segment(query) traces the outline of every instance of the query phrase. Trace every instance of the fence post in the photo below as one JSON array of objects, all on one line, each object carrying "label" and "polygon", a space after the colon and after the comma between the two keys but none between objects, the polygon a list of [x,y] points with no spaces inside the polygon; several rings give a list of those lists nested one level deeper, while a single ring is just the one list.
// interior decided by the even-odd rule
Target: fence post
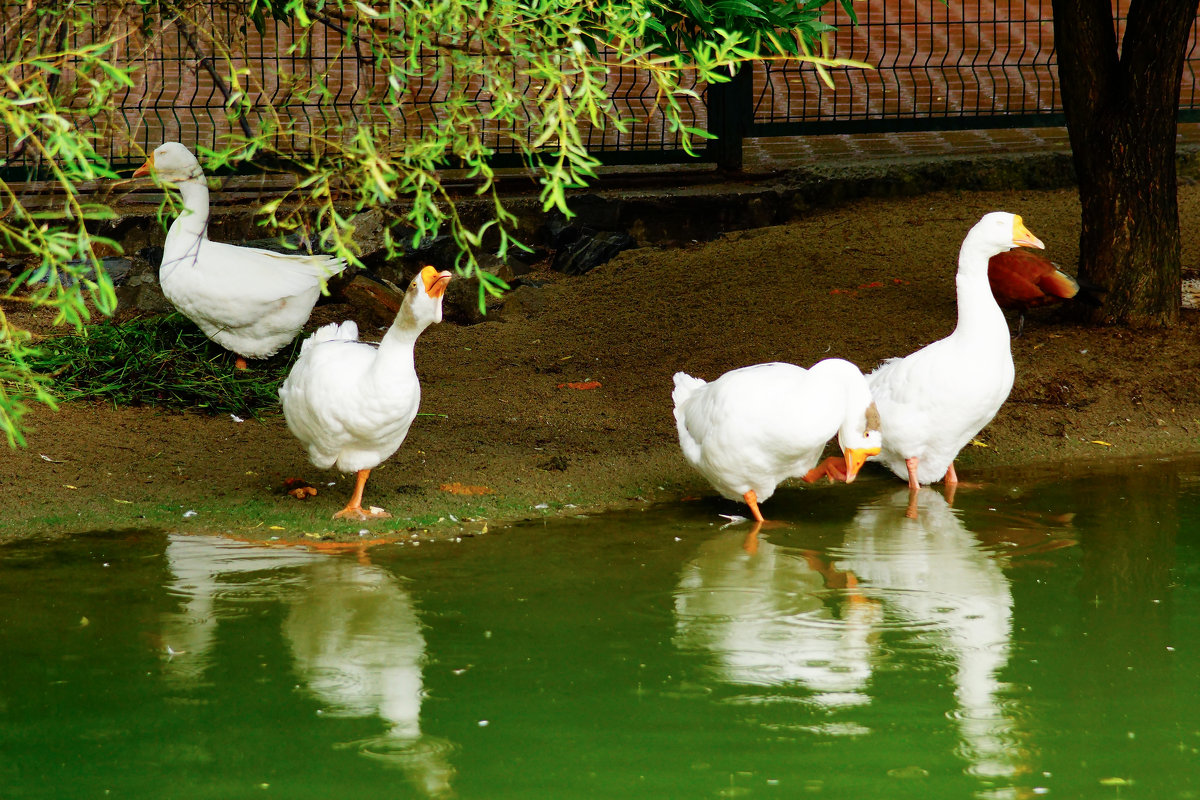
[{"label": "fence post", "polygon": [[730,81],[723,83],[709,83],[706,89],[705,98],[708,120],[707,131],[719,138],[707,141],[706,156],[724,170],[741,171],[743,164],[743,139],[749,130],[753,116],[753,65],[741,64]]}]

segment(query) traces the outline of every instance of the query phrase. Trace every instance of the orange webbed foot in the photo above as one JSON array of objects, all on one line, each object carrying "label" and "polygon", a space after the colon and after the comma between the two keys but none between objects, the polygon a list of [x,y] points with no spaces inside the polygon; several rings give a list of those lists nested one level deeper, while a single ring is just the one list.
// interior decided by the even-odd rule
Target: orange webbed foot
[{"label": "orange webbed foot", "polygon": [[333,518],[338,519],[344,519],[358,521],[367,521],[391,518],[392,515],[383,509],[373,506],[365,509],[360,506],[348,506],[335,514],[334,513]]},{"label": "orange webbed foot", "polygon": [[826,459],[804,475],[802,479],[808,483],[814,483],[822,477],[828,477],[831,482],[845,482],[847,478],[847,464],[844,457],[832,456]]}]

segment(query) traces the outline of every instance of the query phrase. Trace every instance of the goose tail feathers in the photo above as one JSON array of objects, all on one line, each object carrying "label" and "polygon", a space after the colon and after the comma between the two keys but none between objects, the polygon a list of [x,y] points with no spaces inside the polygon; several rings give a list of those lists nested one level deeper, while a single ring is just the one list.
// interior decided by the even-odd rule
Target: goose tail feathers
[{"label": "goose tail feathers", "polygon": [[691,376],[683,372],[678,372],[673,376],[674,388],[672,392],[672,398],[674,403],[676,418],[680,415],[682,406],[693,393],[699,388],[706,385],[706,381]]},{"label": "goose tail feathers", "polygon": [[330,323],[318,329],[302,343],[301,350],[302,354],[317,344],[332,341],[358,341],[358,331],[357,324],[352,320],[348,320],[341,323]]}]

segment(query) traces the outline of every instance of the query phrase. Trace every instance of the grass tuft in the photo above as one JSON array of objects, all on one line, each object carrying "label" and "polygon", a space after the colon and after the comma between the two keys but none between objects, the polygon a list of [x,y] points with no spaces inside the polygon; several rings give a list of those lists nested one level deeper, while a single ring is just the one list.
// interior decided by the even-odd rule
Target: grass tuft
[{"label": "grass tuft", "polygon": [[207,339],[195,325],[177,312],[163,316],[137,319],[118,324],[108,322],[87,326],[83,333],[52,337],[39,343],[39,353],[30,359],[31,366],[51,379],[50,387],[61,399],[105,399],[121,405],[144,405],[253,416],[278,407],[278,390],[296,356],[303,335],[270,359],[252,361],[248,370],[236,370],[234,355]]}]

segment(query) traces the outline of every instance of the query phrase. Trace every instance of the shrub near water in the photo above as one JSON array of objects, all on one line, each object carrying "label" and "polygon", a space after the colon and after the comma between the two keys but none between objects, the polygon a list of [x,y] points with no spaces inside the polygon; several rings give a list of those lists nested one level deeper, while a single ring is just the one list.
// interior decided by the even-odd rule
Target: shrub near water
[{"label": "shrub near water", "polygon": [[38,354],[29,360],[34,370],[49,376],[49,388],[62,399],[98,398],[124,405],[151,405],[175,409],[191,409],[251,416],[278,407],[278,389],[296,355],[302,336],[270,359],[252,362],[248,370],[236,370],[233,355],[207,339],[193,323],[176,313],[160,317],[136,319],[119,324],[106,323],[87,326],[82,333],[50,338],[40,343]]}]

